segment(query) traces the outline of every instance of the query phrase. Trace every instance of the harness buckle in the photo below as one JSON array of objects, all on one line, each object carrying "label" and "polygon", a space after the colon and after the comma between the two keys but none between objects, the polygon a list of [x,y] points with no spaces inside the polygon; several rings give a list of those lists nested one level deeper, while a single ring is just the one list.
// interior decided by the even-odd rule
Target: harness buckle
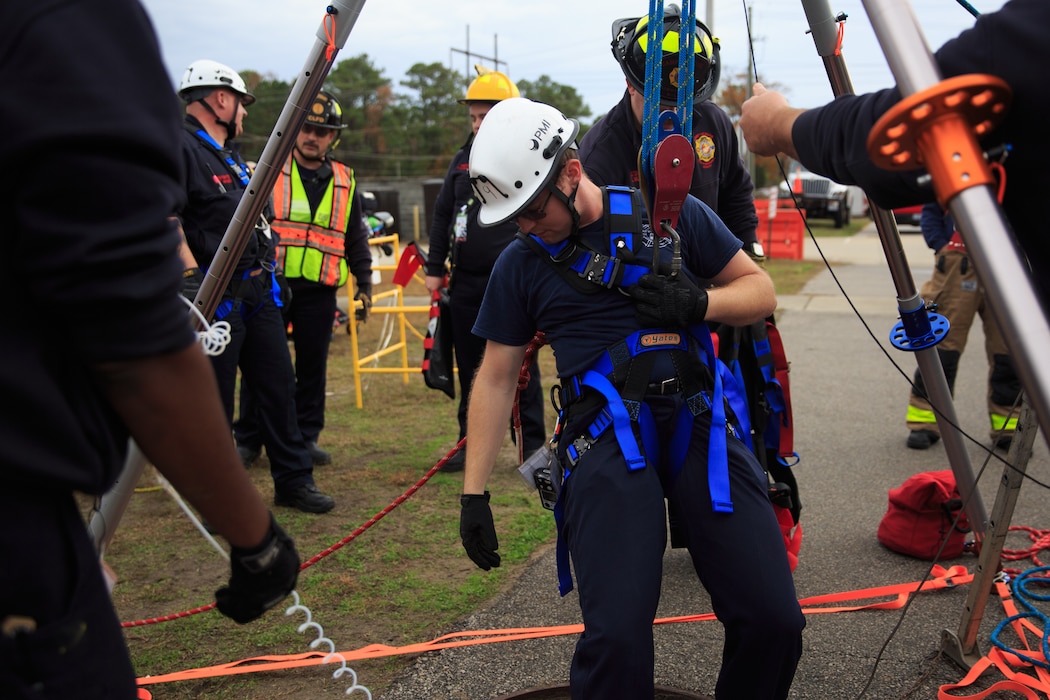
[{"label": "harness buckle", "polygon": [[580,275],[589,282],[608,288],[615,286],[616,281],[619,277],[619,273],[622,263],[618,258],[607,256],[594,251],[590,256]]}]

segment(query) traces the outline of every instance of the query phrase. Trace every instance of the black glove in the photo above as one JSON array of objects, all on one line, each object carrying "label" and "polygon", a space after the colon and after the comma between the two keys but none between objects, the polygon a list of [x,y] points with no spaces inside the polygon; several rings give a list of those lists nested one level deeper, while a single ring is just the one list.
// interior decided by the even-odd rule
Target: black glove
[{"label": "black glove", "polygon": [[372,304],[371,300],[372,286],[370,282],[363,283],[358,282],[357,287],[357,291],[354,297],[354,301],[361,301],[362,308],[356,310],[355,315],[356,319],[361,322],[365,322],[369,315]]},{"label": "black glove", "polygon": [[195,298],[203,283],[204,276],[202,271],[198,266],[184,270],[183,275],[183,287],[181,292],[184,298],[192,302]]},{"label": "black glove", "polygon": [[252,549],[231,548],[231,574],[229,585],[216,591],[216,603],[220,612],[240,624],[245,624],[260,617],[264,612],[280,603],[295,588],[300,566],[300,559],[293,541],[276,522],[271,514],[270,531],[262,544]]},{"label": "black glove", "polygon": [[473,494],[461,496],[461,511],[460,532],[462,543],[470,559],[480,568],[487,571],[494,567],[500,567],[501,558],[497,551],[498,543],[489,502],[490,495],[487,491],[482,495]]},{"label": "black glove", "polygon": [[661,275],[645,274],[639,279],[637,284],[630,287],[629,292],[635,303],[636,316],[640,322],[647,326],[687,326],[702,322],[705,317],[708,305],[708,296],[706,291],[698,287],[684,274],[679,274],[673,279]]}]

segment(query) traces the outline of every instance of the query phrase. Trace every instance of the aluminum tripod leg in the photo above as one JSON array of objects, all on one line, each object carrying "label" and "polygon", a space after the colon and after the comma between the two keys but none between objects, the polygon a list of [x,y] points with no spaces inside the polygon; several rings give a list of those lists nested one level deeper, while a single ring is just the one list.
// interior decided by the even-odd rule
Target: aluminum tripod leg
[{"label": "aluminum tripod leg", "polygon": [[[985,508],[975,485],[973,470],[963,437],[959,430],[953,399],[935,346],[915,351],[917,362],[926,386],[927,397],[938,415],[938,423],[947,455],[962,497],[966,499],[968,515],[977,539],[983,535],[987,518]],[[822,57],[835,96],[853,93],[853,88],[839,44],[838,31],[838,18],[832,13],[828,0],[803,0],[803,5],[818,53]],[[896,224],[891,212],[874,207],[872,213],[898,297],[898,305],[902,315],[912,312],[921,312],[925,302],[918,296]]]},{"label": "aluminum tripod leg", "polygon": [[976,639],[990,593],[999,570],[1000,559],[1031,454],[1038,427],[1035,414],[1025,398],[1021,408],[1016,430],[1013,437],[989,524],[989,530],[982,546],[958,631],[944,630],[942,634],[942,651],[963,668],[968,669],[982,658]]},{"label": "aluminum tripod leg", "polygon": [[99,504],[89,520],[89,533],[100,556],[104,555],[110,541],[124,513],[145,466],[146,459],[133,440],[129,440],[127,456],[121,475],[111,489],[99,499]]}]

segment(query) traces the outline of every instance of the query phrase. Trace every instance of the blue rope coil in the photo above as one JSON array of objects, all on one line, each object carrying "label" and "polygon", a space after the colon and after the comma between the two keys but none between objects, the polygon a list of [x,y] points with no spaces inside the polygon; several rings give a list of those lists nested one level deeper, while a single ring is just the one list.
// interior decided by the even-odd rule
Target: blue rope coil
[{"label": "blue rope coil", "polygon": [[[1023,571],[1011,582],[1012,594],[1025,611],[1009,617],[1000,622],[993,631],[990,638],[993,644],[1004,651],[1012,654],[1036,666],[1050,670],[1050,618],[1035,607],[1031,601],[1050,601],[1050,593],[1037,593],[1028,586],[1040,586],[1050,591],[1050,580],[1046,576],[1050,571],[1050,567],[1037,567]],[[1001,640],[1000,636],[1007,626],[1017,620],[1035,618],[1041,624],[1042,634],[1040,647],[1043,655],[1042,660],[1020,652],[1016,649],[1008,646]]]}]

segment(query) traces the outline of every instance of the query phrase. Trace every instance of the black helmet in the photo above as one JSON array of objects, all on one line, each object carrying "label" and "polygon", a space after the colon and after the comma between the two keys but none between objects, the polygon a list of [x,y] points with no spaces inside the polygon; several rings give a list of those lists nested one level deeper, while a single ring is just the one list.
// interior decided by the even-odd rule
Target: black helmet
[{"label": "black helmet", "polygon": [[[612,25],[612,51],[632,87],[640,92],[644,91],[646,68],[646,46],[648,39],[648,15],[638,18],[626,18],[615,21]],[[720,69],[718,41],[712,37],[710,30],[701,21],[696,21],[694,47],[694,81],[693,104],[697,105],[711,97],[718,88]],[[664,12],[664,30],[660,94],[661,105],[665,107],[676,107],[678,100],[679,39],[682,24],[681,11],[677,4],[668,4]]]},{"label": "black helmet", "polygon": [[317,127],[335,129],[343,129],[346,125],[342,121],[342,110],[337,100],[328,92],[322,91],[316,97],[306,117],[306,123]]}]

